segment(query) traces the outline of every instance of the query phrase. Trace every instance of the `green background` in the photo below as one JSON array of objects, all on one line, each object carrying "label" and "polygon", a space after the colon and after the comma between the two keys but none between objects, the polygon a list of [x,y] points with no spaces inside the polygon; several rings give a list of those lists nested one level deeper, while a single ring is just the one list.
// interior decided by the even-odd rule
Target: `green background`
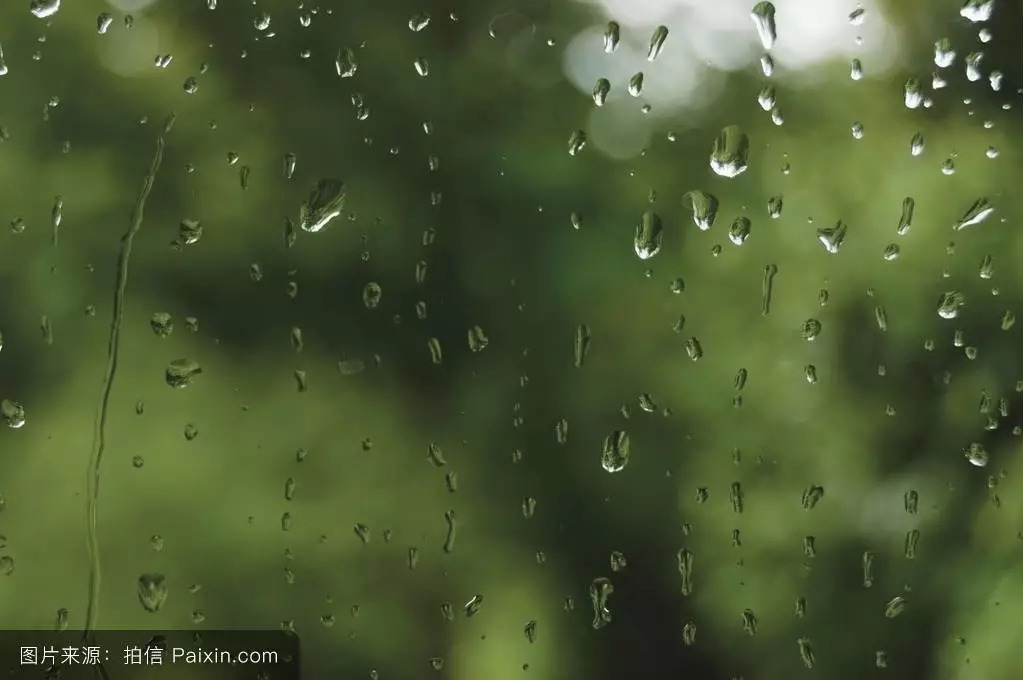
[{"label": "green background", "polygon": [[[854,83],[844,57],[816,65],[810,78],[763,77],[757,65],[720,76],[721,86],[700,108],[651,110],[644,153],[616,161],[592,142],[571,157],[570,133],[590,127],[592,99],[565,79],[563,51],[582,29],[598,37],[608,19],[596,6],[564,2],[324,3],[160,2],[126,16],[100,2],[66,2],[44,21],[19,0],[0,7],[0,40],[9,72],[0,79],[0,219],[25,223],[0,236],[0,397],[24,405],[26,426],[0,430],[0,532],[14,571],[0,577],[0,626],[51,629],[62,607],[72,628],[84,626],[88,587],[86,480],[105,368],[119,251],[166,116],[177,115],[132,251],[116,376],[109,405],[98,512],[102,583],[97,625],[129,629],[294,625],[309,678],[794,678],[1018,678],[1019,559],[1019,326],[1002,331],[1001,317],[1021,303],[1019,216],[1018,8],[1000,2],[983,45],[955,2],[890,2],[883,12],[902,37],[894,68]],[[284,228],[319,179],[346,182],[346,214],[287,248]],[[750,139],[750,170],[730,181],[712,174],[707,159],[718,131],[735,123]],[[664,247],[648,262],[633,253],[633,229],[646,209],[664,221]],[[681,197],[693,188],[712,192],[722,205],[712,230],[696,229]],[[617,475],[600,468],[603,439],[621,428],[630,435],[631,462]],[[958,53],[945,89],[930,92],[934,40],[947,35]],[[168,598],[156,614],[140,607],[136,581],[149,571],[166,575]],[[595,631],[588,587],[597,576],[612,579],[611,624]],[[183,357],[202,365],[191,385],[175,391],[163,381],[167,363]],[[950,226],[981,196],[996,208],[984,223],[956,233]],[[767,82],[775,85],[786,124],[775,126],[755,98]],[[815,230],[846,222],[849,237],[836,255],[821,248]],[[693,594],[682,596],[675,554],[684,547],[694,553]],[[934,106],[908,111],[902,84],[920,77]],[[591,349],[582,368],[573,364],[573,338],[580,323],[591,328]],[[194,246],[172,248],[183,219],[199,220],[204,233]],[[727,241],[728,225],[742,214],[752,219],[752,236],[739,248]],[[966,299],[956,320],[939,318],[936,301],[952,290]],[[346,46],[357,56],[355,77],[338,79],[332,60]],[[777,265],[770,314],[761,315],[763,267]],[[642,53],[652,27],[623,25],[623,38]],[[987,468],[972,467],[961,453],[973,441],[991,453]],[[966,82],[963,57],[983,50],[982,80]],[[902,201],[915,198],[913,229],[895,236]],[[158,311],[173,316],[174,333],[161,339],[149,325]],[[817,663],[809,672],[799,658],[798,638],[810,638]],[[797,9],[778,2],[779,43]],[[669,60],[684,32],[673,28],[657,61]],[[472,353],[466,334],[478,324],[490,342]],[[864,588],[863,552],[875,553],[873,584]],[[376,309],[362,302],[369,281],[383,288]],[[447,511],[454,511],[458,538],[446,553]],[[63,206],[56,247],[50,215],[57,195]],[[909,155],[910,138],[919,131],[928,143],[921,157]],[[814,484],[825,494],[811,511],[800,498]],[[767,217],[768,197],[785,196],[781,218]],[[811,317],[823,326],[813,343],[800,335]],[[408,19],[425,10],[433,20],[416,34]],[[906,534],[921,533],[915,558],[905,557]],[[744,490],[742,513],[728,499],[733,481]],[[622,97],[615,105],[634,114],[645,99]],[[346,376],[340,360],[364,361],[365,371]],[[684,344],[695,336],[704,356],[690,361]],[[292,180],[281,172],[286,152],[298,159]],[[760,622],[753,636],[742,628],[746,608]],[[884,609],[898,595],[907,605],[894,619]],[[993,68],[1006,74],[1000,92],[987,84]],[[916,515],[903,509],[910,489],[920,496]],[[103,10],[114,18],[105,36],[95,30]],[[359,121],[351,98],[358,93],[370,114]],[[443,468],[427,458],[431,442],[443,450]],[[253,22],[265,10],[273,21],[262,35]],[[994,277],[979,277],[985,255],[993,256]],[[430,338],[443,347],[443,363],[431,362]],[[612,572],[611,552],[623,552],[628,566]],[[462,607],[476,594],[483,603],[471,618]],[[430,59],[428,78],[412,68],[420,56]],[[881,258],[889,242],[901,246],[898,260]],[[653,414],[638,406],[644,392],[658,405]],[[553,435],[561,418],[569,424],[565,442]],[[749,381],[737,392],[733,377],[743,367]]]}]

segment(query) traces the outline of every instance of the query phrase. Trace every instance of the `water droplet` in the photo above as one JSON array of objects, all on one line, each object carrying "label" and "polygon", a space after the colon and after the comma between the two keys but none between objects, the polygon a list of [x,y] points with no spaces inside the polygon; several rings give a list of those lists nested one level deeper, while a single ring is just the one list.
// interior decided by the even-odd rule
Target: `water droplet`
[{"label": "water droplet", "polygon": [[729,240],[736,246],[741,246],[748,238],[751,232],[751,223],[750,219],[744,216],[740,216],[734,220],[730,227],[728,235]]},{"label": "water droplet", "polygon": [[651,62],[655,60],[662,51],[666,39],[669,33],[669,29],[663,25],[659,25],[654,31],[650,40],[647,56],[647,60]]},{"label": "water droplet", "polygon": [[847,226],[843,221],[839,220],[833,227],[827,228],[819,228],[817,231],[817,240],[825,249],[829,254],[837,254],[845,241],[847,230]]},{"label": "water droplet", "polygon": [[992,257],[989,255],[985,255],[980,263],[979,274],[980,278],[987,280],[992,278],[994,274],[993,261]]},{"label": "water droplet", "polygon": [[676,553],[677,566],[680,577],[680,591],[683,596],[690,596],[693,592],[693,569],[694,555],[690,550],[682,548]]},{"label": "water droplet", "polygon": [[443,354],[441,344],[439,339],[435,337],[431,337],[427,342],[427,346],[431,360],[434,365],[441,365],[443,362]]},{"label": "water droplet", "polygon": [[981,444],[977,442],[973,442],[962,452],[970,463],[976,467],[986,467],[989,460],[989,454],[986,448]]},{"label": "water droplet", "polygon": [[482,328],[478,325],[468,329],[468,342],[471,352],[482,352],[489,344],[489,340]]},{"label": "water droplet", "polygon": [[184,388],[191,384],[194,377],[202,373],[202,369],[198,362],[187,358],[181,358],[172,361],[168,364],[165,374],[165,379],[168,385],[174,388]]},{"label": "water droplet", "polygon": [[915,157],[919,156],[925,151],[925,143],[923,135],[918,132],[913,135],[910,142],[910,151],[912,156]]},{"label": "water droplet", "polygon": [[30,4],[30,10],[32,14],[38,18],[48,18],[56,14],[59,10],[61,5],[59,0],[32,0]]},{"label": "water droplet", "polygon": [[706,231],[712,227],[718,214],[719,202],[715,196],[702,190],[693,190],[683,194],[683,206],[691,213],[694,224],[701,230]]},{"label": "water droplet", "polygon": [[775,43],[777,38],[776,17],[776,11],[774,6],[771,2],[761,1],[752,8],[751,17],[762,45],[765,50],[771,50]]},{"label": "water droplet", "polygon": [[813,342],[819,335],[822,329],[822,325],[820,321],[814,318],[809,318],[804,323],[801,330],[801,337],[809,342]]},{"label": "water droplet", "polygon": [[367,309],[374,309],[378,307],[382,298],[382,288],[377,282],[368,282],[363,289],[362,297],[364,305]]},{"label": "water droplet", "polygon": [[751,636],[755,635],[758,631],[759,621],[753,610],[746,608],[743,612],[743,628],[746,633]]},{"label": "water droplet", "polygon": [[896,596],[887,603],[885,607],[884,614],[886,618],[894,618],[900,615],[905,610],[906,604],[905,598],[901,596]]},{"label": "water droplet", "polygon": [[0,403],[0,421],[8,427],[12,429],[18,429],[23,427],[26,422],[26,413],[24,407],[19,402],[9,399],[3,399]]},{"label": "water droplet", "polygon": [[981,65],[985,55],[981,52],[973,52],[966,55],[965,60],[965,67],[966,77],[969,82],[976,82],[982,78]]},{"label": "water droplet", "polygon": [[615,430],[612,434],[605,438],[601,458],[601,464],[604,470],[610,473],[616,473],[622,471],[628,464],[630,457],[630,441],[628,436],[624,430]]},{"label": "water droplet", "polygon": [[733,178],[744,172],[748,167],[749,139],[738,125],[729,125],[722,129],[714,143],[710,158],[710,166],[717,175],[727,178]]},{"label": "water droplet", "polygon": [[955,59],[956,53],[952,47],[951,41],[948,37],[944,37],[935,42],[934,47],[934,63],[939,68],[946,68],[952,65]]},{"label": "water droplet", "polygon": [[627,88],[629,94],[634,97],[639,97],[642,93],[644,81],[644,75],[641,71],[631,75]]},{"label": "water droplet", "polygon": [[55,630],[61,632],[66,631],[69,625],[69,620],[70,614],[68,609],[64,608],[59,608],[56,615]]},{"label": "water droplet", "polygon": [[159,573],[145,573],[140,576],[137,583],[137,596],[143,608],[150,613],[154,613],[160,610],[164,603],[168,594],[165,576]]},{"label": "water droplet", "polygon": [[609,605],[610,596],[614,593],[614,587],[609,578],[603,577],[596,577],[591,583],[589,589],[589,595],[591,600],[593,611],[592,627],[596,630],[602,629],[612,621],[612,614]]},{"label": "water droplet", "polygon": [[596,106],[602,106],[605,104],[611,85],[609,80],[605,78],[599,78],[596,82],[592,94],[593,100]]},{"label": "water droplet", "polygon": [[574,364],[576,368],[581,368],[585,363],[589,352],[591,339],[591,332],[589,327],[584,324],[579,324],[576,329],[573,342]]},{"label": "water droplet", "polygon": [[416,33],[420,32],[427,28],[431,20],[431,15],[425,12],[421,12],[414,15],[409,19],[408,24],[409,29],[413,32]]},{"label": "water droplet", "polygon": [[350,78],[354,76],[358,68],[358,65],[354,51],[350,48],[346,47],[338,50],[334,64],[337,75],[342,78]]},{"label": "water droplet", "polygon": [[811,669],[815,667],[815,654],[812,646],[812,642],[809,638],[803,637],[797,638],[797,645],[799,652],[800,658],[806,668]]},{"label": "water droplet", "polygon": [[989,21],[993,13],[995,2],[994,0],[966,0],[960,10],[960,16],[974,23],[979,23]]},{"label": "water droplet", "polygon": [[466,617],[474,617],[479,611],[483,602],[483,596],[480,594],[474,594],[463,606],[464,612]]},{"label": "water droplet", "polygon": [[954,291],[943,293],[939,299],[937,307],[937,314],[944,319],[954,319],[958,317],[960,309],[965,305],[965,298],[961,293]]},{"label": "water droplet", "polygon": [[923,87],[919,78],[913,77],[907,80],[904,85],[904,98],[905,106],[910,109],[915,109],[919,107],[923,101]]},{"label": "water droplet", "polygon": [[769,313],[772,299],[774,279],[778,271],[777,266],[773,263],[765,266],[762,281],[762,315],[766,317]]},{"label": "water droplet", "polygon": [[299,226],[305,231],[315,233],[325,228],[330,222],[341,214],[344,208],[346,197],[346,191],[344,183],[336,179],[326,178],[320,180],[300,207]]},{"label": "water droplet", "polygon": [[174,328],[172,318],[170,314],[165,312],[157,312],[152,315],[150,321],[150,325],[153,331],[158,337],[165,338],[169,337],[172,333]]},{"label": "water droplet", "polygon": [[987,219],[994,211],[994,207],[989,203],[987,199],[982,197],[976,200],[953,226],[954,230],[958,231],[968,227],[978,225]]},{"label": "water droplet", "polygon": [[603,38],[603,49],[606,54],[611,54],[615,52],[620,42],[620,25],[616,22],[610,21],[607,25]]},{"label": "water droplet", "polygon": [[637,256],[642,260],[647,260],[655,256],[660,250],[662,243],[662,237],[663,225],[660,217],[652,211],[645,211],[642,216],[640,222],[636,227],[634,239],[634,249]]},{"label": "water droplet", "polygon": [[585,131],[577,129],[571,133],[568,142],[568,151],[569,155],[574,156],[578,154],[585,146],[587,141]]},{"label": "water droplet", "polygon": [[908,232],[911,227],[915,209],[915,200],[911,197],[907,197],[903,200],[901,212],[896,232],[899,236],[903,235]]}]

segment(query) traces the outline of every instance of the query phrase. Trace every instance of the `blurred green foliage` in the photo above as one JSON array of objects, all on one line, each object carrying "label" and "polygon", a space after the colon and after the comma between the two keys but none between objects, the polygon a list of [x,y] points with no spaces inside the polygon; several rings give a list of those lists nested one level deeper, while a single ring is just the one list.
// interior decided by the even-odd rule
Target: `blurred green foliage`
[{"label": "blurred green foliage", "polygon": [[[164,119],[177,114],[131,254],[118,364],[105,431],[97,522],[102,574],[99,627],[171,629],[293,625],[300,635],[309,678],[789,678],[807,672],[796,640],[810,639],[820,677],[1018,678],[1013,602],[1020,600],[1019,328],[1003,322],[1021,303],[1018,172],[1016,6],[999,3],[985,44],[954,2],[901,2],[867,13],[899,33],[897,67],[853,82],[844,57],[767,80],[757,67],[711,76],[721,90],[698,109],[662,107],[630,120],[650,137],[642,152],[622,160],[602,153],[600,134],[571,156],[568,137],[597,123],[591,97],[566,79],[568,45],[611,20],[594,5],[534,2],[375,3],[157,2],[126,13],[99,1],[66,2],[45,21],[16,1],[0,8],[5,75],[0,79],[2,217],[13,225],[0,239],[0,395],[25,407],[26,425],[0,430],[0,532],[14,571],[0,577],[0,624],[10,628],[51,628],[61,607],[82,628],[87,604],[86,479],[107,354],[118,258]],[[345,215],[288,245],[285,232],[318,180],[345,182]],[[750,168],[734,180],[717,177],[707,163],[713,140],[725,125],[738,125],[750,136]],[[665,224],[661,251],[642,262],[632,248],[635,226],[649,209]],[[697,188],[721,201],[715,226],[698,231],[681,198]],[[930,89],[934,41],[947,34],[959,55],[944,89]],[[168,600],[155,614],[139,606],[136,580],[150,571],[167,575]],[[630,437],[630,463],[615,475],[601,468],[603,440],[618,429]],[[609,577],[611,623],[595,631],[589,585]],[[986,222],[957,232],[950,227],[981,196],[996,208]],[[166,385],[166,367],[183,358],[203,369],[181,390]],[[842,220],[849,232],[838,254],[824,251],[816,234]],[[919,77],[933,105],[908,111],[902,84]],[[772,83],[786,119],[776,126],[755,100]],[[965,303],[954,320],[935,313],[942,293],[961,292]],[[693,594],[683,596],[676,555],[693,553]],[[740,215],[751,219],[751,235],[740,247],[728,242],[728,226]],[[580,324],[592,335],[586,361],[575,367],[572,342]],[[182,220],[198,220],[202,235],[193,245],[175,245]],[[904,236],[895,233],[904,198],[915,199],[914,225]],[[777,2],[779,41],[796,17],[798,3]],[[347,47],[358,65],[352,78],[338,78],[334,56]],[[983,79],[967,82],[962,59],[983,51]],[[962,453],[974,441],[990,454],[986,467],[972,466]],[[764,269],[775,266],[770,314],[762,314]],[[151,317],[168,313],[174,331],[155,334]],[[822,326],[812,343],[800,335],[809,318]],[[56,244],[51,220],[56,196],[63,207]],[[685,34],[673,25],[659,62]],[[781,216],[768,218],[770,197],[783,196]],[[365,289],[379,284],[380,304],[366,306]],[[1000,91],[988,85],[992,68],[1005,74]],[[922,156],[909,154],[917,133],[927,141]],[[471,618],[462,607],[476,595],[483,603]],[[113,19],[105,34],[95,30],[102,11]],[[695,337],[703,354],[693,361],[685,347]],[[634,113],[643,96],[615,105]]]}]

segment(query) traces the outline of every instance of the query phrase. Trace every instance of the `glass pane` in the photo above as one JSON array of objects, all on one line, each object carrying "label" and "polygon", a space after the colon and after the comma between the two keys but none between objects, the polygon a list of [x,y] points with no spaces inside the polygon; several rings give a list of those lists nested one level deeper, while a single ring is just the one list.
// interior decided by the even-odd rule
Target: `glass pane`
[{"label": "glass pane", "polygon": [[[1019,234],[1019,6],[997,0],[823,0],[408,2],[172,0],[19,0],[0,7],[0,282],[0,628],[94,631],[290,630],[301,639],[303,678],[780,678],[799,677],[1008,678],[1018,675],[1013,602],[1020,598],[1019,414],[1023,381],[1015,314],[1023,295]],[[105,669],[115,678],[125,660],[113,649]]]}]

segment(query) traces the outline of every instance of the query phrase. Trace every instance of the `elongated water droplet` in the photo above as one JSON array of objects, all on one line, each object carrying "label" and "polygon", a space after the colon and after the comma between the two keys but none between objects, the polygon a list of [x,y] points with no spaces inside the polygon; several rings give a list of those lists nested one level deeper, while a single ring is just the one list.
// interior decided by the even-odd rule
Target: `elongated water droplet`
[{"label": "elongated water droplet", "polygon": [[913,77],[908,79],[905,83],[904,88],[904,98],[905,106],[910,109],[917,109],[923,101],[923,89],[921,81],[917,78]]},{"label": "elongated water droplet", "polygon": [[357,61],[354,52],[351,48],[346,47],[338,50],[335,60],[335,69],[338,76],[342,78],[350,78],[355,75],[358,67]]},{"label": "elongated water droplet", "polygon": [[341,214],[344,208],[346,196],[345,184],[338,179],[326,178],[320,180],[300,207],[299,220],[299,227],[305,231],[315,233],[321,231],[333,220]]},{"label": "elongated water droplet", "polygon": [[622,471],[627,465],[630,459],[630,441],[628,436],[624,430],[615,430],[612,434],[605,438],[601,458],[601,464],[604,470],[610,473],[616,473]]},{"label": "elongated water droplet", "polygon": [[954,230],[958,231],[968,227],[974,226],[979,224],[986,220],[994,211],[994,207],[989,203],[987,199],[982,197],[976,200],[966,211],[962,216],[954,225]]},{"label": "elongated water droplet", "polygon": [[757,33],[762,45],[765,50],[771,50],[774,45],[777,38],[776,19],[776,10],[774,6],[771,2],[762,1],[757,3],[753,8],[751,12],[751,18],[756,28]]},{"label": "elongated water droplet", "polygon": [[596,82],[592,94],[593,100],[596,106],[602,106],[605,104],[611,85],[609,80],[605,78],[599,78]]},{"label": "elongated water droplet", "polygon": [[939,68],[946,68],[952,65],[955,59],[956,53],[952,46],[950,38],[944,37],[935,42],[934,47],[934,63]]},{"label": "elongated water droplet", "polygon": [[797,644],[801,660],[807,669],[813,669],[815,665],[815,654],[813,650],[812,641],[808,638],[802,637],[797,639]]},{"label": "elongated water droplet", "polygon": [[574,156],[578,154],[585,146],[587,141],[585,131],[577,129],[571,133],[568,142],[568,151],[569,155]]},{"label": "elongated water droplet", "polygon": [[612,618],[612,614],[609,605],[609,600],[614,591],[614,587],[609,578],[603,577],[594,578],[589,588],[589,595],[591,600],[593,611],[592,627],[596,630],[603,628],[611,622]]},{"label": "elongated water droplet", "polygon": [[897,234],[901,236],[908,232],[912,225],[915,208],[915,200],[911,197],[907,197],[903,200],[901,213],[897,228]]},{"label": "elongated water droplet", "polygon": [[687,549],[680,549],[676,555],[677,566],[680,578],[680,591],[683,596],[690,596],[693,592],[693,565],[694,557],[692,552]]},{"label": "elongated water droplet", "polygon": [[611,55],[618,47],[620,40],[620,25],[614,21],[610,21],[607,25],[603,38],[603,44],[604,52]]},{"label": "elongated water droplet", "polygon": [[293,179],[296,168],[297,160],[296,154],[292,152],[287,152],[283,157],[283,161],[282,168],[284,177],[289,180]]},{"label": "elongated water droplet", "polygon": [[591,332],[589,326],[581,323],[577,328],[574,337],[573,347],[575,367],[580,368],[585,364],[589,352],[591,339]]},{"label": "elongated water droplet", "polygon": [[642,93],[644,81],[644,75],[642,72],[638,72],[631,76],[627,88],[629,94],[634,97],[639,97]]},{"label": "elongated water droplet", "polygon": [[662,232],[663,228],[661,218],[652,211],[646,211],[642,216],[640,222],[636,227],[634,239],[634,249],[638,257],[644,261],[655,256],[660,250],[662,242]]},{"label": "elongated water droplet", "polygon": [[477,325],[468,330],[468,343],[471,351],[475,353],[483,351],[489,344],[489,339],[482,328]]},{"label": "elongated water droplet", "polygon": [[662,51],[665,41],[669,33],[669,29],[663,25],[659,25],[654,31],[651,37],[647,55],[647,60],[651,62],[655,60]]},{"label": "elongated water droplet", "polygon": [[885,607],[884,614],[886,618],[895,618],[905,611],[906,603],[905,597],[900,596],[896,596],[887,603]]},{"label": "elongated water droplet", "polygon": [[769,315],[773,289],[773,282],[778,270],[777,266],[773,263],[765,266],[762,281],[762,315],[765,316]]},{"label": "elongated water droplet", "polygon": [[914,134],[910,141],[910,151],[912,156],[916,157],[921,155],[925,149],[925,141],[922,133],[919,132]]}]

